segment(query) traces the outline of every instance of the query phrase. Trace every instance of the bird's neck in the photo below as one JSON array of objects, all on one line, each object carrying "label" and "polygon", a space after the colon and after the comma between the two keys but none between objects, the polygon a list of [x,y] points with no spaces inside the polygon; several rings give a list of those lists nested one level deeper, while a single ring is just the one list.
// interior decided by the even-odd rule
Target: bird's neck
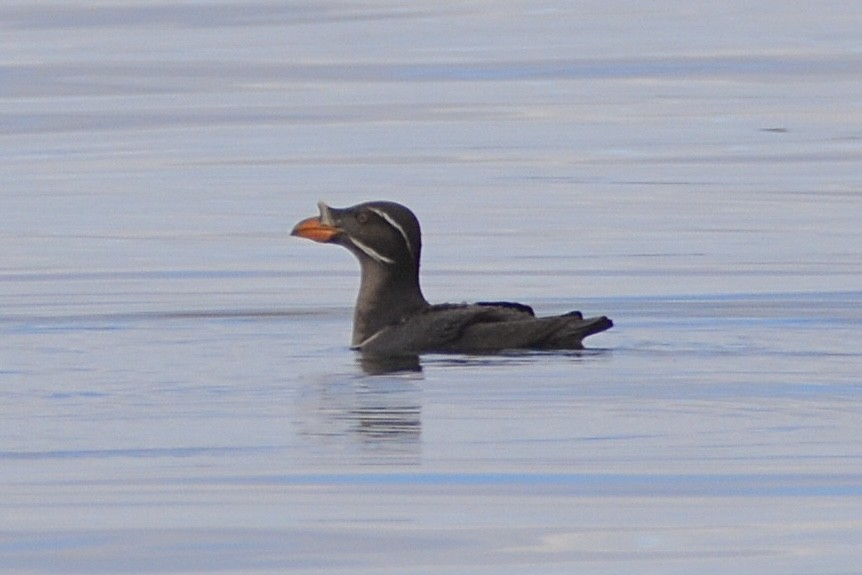
[{"label": "bird's neck", "polygon": [[357,346],[371,336],[387,326],[398,322],[404,318],[429,306],[422,293],[419,283],[418,270],[413,269],[396,273],[389,268],[376,263],[363,263],[361,273],[361,283],[354,314],[352,345]]}]

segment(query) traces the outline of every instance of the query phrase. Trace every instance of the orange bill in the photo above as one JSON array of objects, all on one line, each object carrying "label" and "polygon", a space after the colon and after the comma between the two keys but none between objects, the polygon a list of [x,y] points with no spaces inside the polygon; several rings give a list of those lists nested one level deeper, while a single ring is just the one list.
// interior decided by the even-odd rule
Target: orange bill
[{"label": "orange bill", "polygon": [[322,223],[319,217],[311,217],[303,220],[296,224],[291,233],[292,236],[297,236],[319,242],[328,242],[339,232],[338,228],[333,227]]}]

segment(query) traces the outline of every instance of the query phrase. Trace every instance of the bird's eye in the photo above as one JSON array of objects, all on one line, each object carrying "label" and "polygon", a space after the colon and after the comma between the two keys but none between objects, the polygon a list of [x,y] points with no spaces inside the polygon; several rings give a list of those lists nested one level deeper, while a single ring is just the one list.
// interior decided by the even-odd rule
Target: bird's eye
[{"label": "bird's eye", "polygon": [[360,211],[357,216],[357,220],[360,224],[364,224],[368,222],[369,218],[369,214],[364,211]]}]

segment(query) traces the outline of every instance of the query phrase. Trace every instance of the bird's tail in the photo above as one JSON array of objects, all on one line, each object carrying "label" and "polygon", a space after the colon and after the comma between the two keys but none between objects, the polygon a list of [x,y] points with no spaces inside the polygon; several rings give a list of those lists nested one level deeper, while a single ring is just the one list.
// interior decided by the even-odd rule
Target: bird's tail
[{"label": "bird's tail", "polygon": [[602,316],[583,319],[579,312],[573,312],[559,318],[567,320],[557,329],[543,342],[541,347],[545,349],[582,349],[584,339],[590,336],[607,330],[613,327],[613,322],[608,317]]}]

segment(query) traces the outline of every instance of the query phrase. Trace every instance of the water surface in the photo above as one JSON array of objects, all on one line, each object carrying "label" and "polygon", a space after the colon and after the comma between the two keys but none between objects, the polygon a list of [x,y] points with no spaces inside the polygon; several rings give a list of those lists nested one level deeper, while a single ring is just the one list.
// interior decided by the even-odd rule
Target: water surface
[{"label": "water surface", "polygon": [[[86,5],[72,1],[0,7],[0,154],[0,481],[3,490],[0,570],[19,573],[353,572],[470,573],[848,573],[858,571],[862,541],[862,384],[859,377],[862,315],[859,72],[859,11],[849,3],[729,3],[703,8],[668,1],[647,8],[639,3],[267,3]],[[575,310],[611,316],[617,325],[581,352],[480,357],[424,355],[417,369],[382,375],[346,348],[359,271],[347,251],[288,238],[289,228],[324,199],[335,206],[386,197],[414,208],[424,228],[423,285],[432,302],[517,299],[546,314]]]}]

